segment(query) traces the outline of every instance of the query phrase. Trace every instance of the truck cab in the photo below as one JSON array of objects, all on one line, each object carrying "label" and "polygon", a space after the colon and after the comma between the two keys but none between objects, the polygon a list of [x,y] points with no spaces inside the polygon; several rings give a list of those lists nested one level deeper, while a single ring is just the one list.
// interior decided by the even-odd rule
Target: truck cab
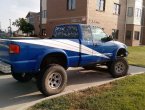
[{"label": "truck cab", "polygon": [[[99,64],[106,62],[115,60],[118,56],[126,57],[128,54],[127,50],[127,46],[124,44],[114,40],[107,35],[102,29],[96,26],[89,25],[85,24],[73,24],[69,25],[64,24],[66,25],[61,25],[57,26],[54,30],[52,39],[64,39],[62,40],[68,39],[72,41],[73,41],[73,42],[69,44],[75,45],[72,43],[74,42],[75,42],[79,44],[78,52],[79,51],[75,57],[78,56],[78,61],[77,59],[78,65],[79,66],[84,66],[95,63],[101,63]],[[69,42],[69,41],[65,41],[68,42]],[[74,65],[69,65],[72,66]]]}]

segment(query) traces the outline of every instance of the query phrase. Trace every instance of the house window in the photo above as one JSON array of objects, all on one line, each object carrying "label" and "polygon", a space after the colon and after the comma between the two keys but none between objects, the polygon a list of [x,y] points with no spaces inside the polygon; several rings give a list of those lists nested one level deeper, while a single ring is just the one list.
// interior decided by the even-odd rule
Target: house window
[{"label": "house window", "polygon": [[130,40],[132,35],[132,31],[126,31],[126,39]]},{"label": "house window", "polygon": [[67,8],[68,10],[72,10],[76,9],[76,0],[67,0]]},{"label": "house window", "polygon": [[134,34],[136,34],[134,36],[134,40],[139,40],[140,33],[137,31],[136,30]]},{"label": "house window", "polygon": [[32,16],[29,17],[29,22],[30,24],[34,24],[34,17]]},{"label": "house window", "polygon": [[113,13],[119,15],[120,13],[120,6],[121,8],[120,4],[114,3],[114,6]]},{"label": "house window", "polygon": [[42,13],[42,18],[47,18],[47,10],[43,10]]},{"label": "house window", "polygon": [[105,0],[97,0],[97,10],[101,11],[105,11]]},{"label": "house window", "polygon": [[137,17],[141,17],[142,16],[141,13],[141,9],[140,8],[136,8],[135,13],[136,18]]},{"label": "house window", "polygon": [[133,15],[133,7],[128,7],[128,14],[127,12],[128,17],[132,17]]},{"label": "house window", "polygon": [[120,31],[116,29],[112,29],[112,35],[114,39],[118,39],[119,32]]}]

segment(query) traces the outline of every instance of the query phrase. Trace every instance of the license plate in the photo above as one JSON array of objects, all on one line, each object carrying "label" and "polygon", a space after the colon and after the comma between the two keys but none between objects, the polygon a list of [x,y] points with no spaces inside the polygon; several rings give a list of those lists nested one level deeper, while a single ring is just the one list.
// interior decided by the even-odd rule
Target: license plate
[{"label": "license plate", "polygon": [[4,73],[11,73],[11,65],[7,64],[3,62],[0,62],[0,71]]}]

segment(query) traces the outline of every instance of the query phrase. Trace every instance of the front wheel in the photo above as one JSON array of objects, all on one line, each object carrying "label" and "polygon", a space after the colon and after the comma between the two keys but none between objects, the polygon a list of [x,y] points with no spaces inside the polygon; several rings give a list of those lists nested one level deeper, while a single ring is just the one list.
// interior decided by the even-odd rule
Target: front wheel
[{"label": "front wheel", "polygon": [[27,82],[31,80],[32,78],[32,74],[30,73],[12,73],[13,78],[20,82]]},{"label": "front wheel", "polygon": [[47,67],[44,71],[45,72],[40,73],[43,75],[39,75],[39,77],[37,79],[37,86],[40,91],[41,92],[46,96],[54,95],[59,93],[63,91],[67,83],[67,75],[65,69],[59,65],[51,65]]},{"label": "front wheel", "polygon": [[115,78],[121,77],[127,75],[128,73],[128,69],[129,67],[127,62],[126,59],[121,57],[122,58],[118,58],[114,61],[110,63],[109,64],[108,68],[109,67],[108,69],[110,70],[110,74]]}]

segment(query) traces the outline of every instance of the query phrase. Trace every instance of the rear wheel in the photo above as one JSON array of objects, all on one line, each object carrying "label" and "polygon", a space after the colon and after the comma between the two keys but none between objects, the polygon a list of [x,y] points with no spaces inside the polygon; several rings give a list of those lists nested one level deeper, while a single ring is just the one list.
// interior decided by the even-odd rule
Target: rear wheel
[{"label": "rear wheel", "polygon": [[67,83],[67,75],[65,70],[62,66],[58,65],[51,65],[49,66],[41,73],[42,75],[38,77],[37,82],[37,86],[40,91],[41,92],[46,96],[54,95],[59,93],[63,91]]},{"label": "rear wheel", "polygon": [[121,77],[127,75],[128,73],[128,69],[129,67],[127,61],[126,62],[125,58],[121,57],[119,59],[118,57],[115,61],[108,63],[108,68],[109,66],[108,70],[109,69],[111,75],[115,78]]},{"label": "rear wheel", "polygon": [[20,82],[27,82],[31,80],[32,78],[32,74],[28,73],[12,73],[13,78]]}]

